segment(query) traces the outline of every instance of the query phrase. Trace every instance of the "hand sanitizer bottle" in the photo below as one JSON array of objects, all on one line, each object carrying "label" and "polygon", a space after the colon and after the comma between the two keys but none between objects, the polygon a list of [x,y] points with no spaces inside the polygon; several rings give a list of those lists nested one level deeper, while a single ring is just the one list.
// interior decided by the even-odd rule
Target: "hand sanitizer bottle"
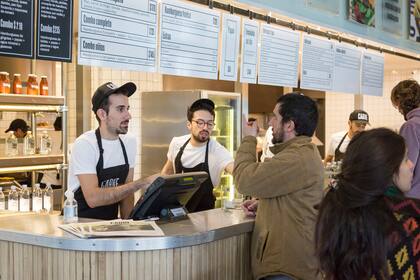
[{"label": "hand sanitizer bottle", "polygon": [[64,223],[74,223],[78,221],[78,215],[77,202],[74,198],[74,194],[72,190],[68,189],[65,194],[66,198],[63,209],[63,219]]}]

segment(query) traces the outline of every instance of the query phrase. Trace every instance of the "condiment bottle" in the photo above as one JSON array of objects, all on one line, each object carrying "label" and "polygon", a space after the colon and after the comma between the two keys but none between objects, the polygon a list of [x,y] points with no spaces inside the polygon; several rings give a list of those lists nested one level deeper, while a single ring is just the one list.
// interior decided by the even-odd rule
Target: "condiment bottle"
[{"label": "condiment bottle", "polygon": [[13,82],[13,86],[12,91],[14,94],[22,94],[22,83],[20,77],[22,75],[18,74],[14,74]]},{"label": "condiment bottle", "polygon": [[27,94],[30,95],[38,95],[38,84],[36,80],[37,80],[37,76],[34,74],[30,74],[28,75],[27,88]]},{"label": "condiment bottle", "polygon": [[47,96],[48,94],[48,85],[47,76],[41,76],[41,80],[39,86],[39,94],[42,95]]},{"label": "condiment bottle", "polygon": [[0,93],[10,93],[10,86],[9,73],[7,72],[0,72]]}]

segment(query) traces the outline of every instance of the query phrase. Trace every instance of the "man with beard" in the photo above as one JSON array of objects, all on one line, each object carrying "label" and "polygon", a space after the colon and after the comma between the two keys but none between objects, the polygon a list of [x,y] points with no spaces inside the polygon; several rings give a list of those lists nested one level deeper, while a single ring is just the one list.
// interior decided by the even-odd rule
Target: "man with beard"
[{"label": "man with beard", "polygon": [[348,130],[335,133],[331,136],[331,139],[328,151],[324,160],[324,164],[333,161],[339,161],[343,159],[346,150],[349,143],[353,136],[365,130],[367,124],[369,124],[369,116],[366,111],[360,110],[354,110],[349,116],[348,126]]},{"label": "man with beard", "polygon": [[317,148],[311,141],[311,137],[314,133],[318,119],[318,110],[315,102],[306,96],[296,93],[291,93],[280,97],[273,110],[274,116],[271,122],[273,129],[273,145],[270,149],[274,156],[262,162],[256,162],[256,137],[258,129],[256,124],[244,124],[243,132],[245,136],[236,155],[233,173],[237,188],[240,193],[259,199],[244,202],[243,208],[248,215],[256,216],[251,248],[251,260],[254,279],[321,279],[321,275],[317,275],[317,265],[314,255],[313,237],[317,213],[316,207],[321,201],[323,193],[323,164]]},{"label": "man with beard", "polygon": [[109,82],[100,86],[95,92],[92,98],[92,109],[99,123],[99,128],[84,133],[77,138],[72,148],[69,169],[68,188],[75,192],[74,196],[78,204],[78,216],[82,217],[109,220],[118,218],[118,209],[122,218],[127,218],[133,207],[134,201],[134,192],[148,187],[155,177],[154,176],[144,179],[133,181],[137,141],[133,136],[127,135],[130,116],[128,99],[136,90],[136,85],[130,82],[119,87]]},{"label": "man with beard", "polygon": [[213,186],[217,186],[220,181],[221,173],[225,171],[232,174],[233,166],[233,159],[229,151],[216,141],[210,138],[211,133],[215,125],[214,118],[215,120],[214,103],[208,99],[199,99],[190,106],[187,111],[187,127],[191,134],[173,138],[170,144],[167,155],[168,159],[163,168],[161,173],[165,175],[176,173],[199,171],[204,171],[208,173],[209,177],[200,187],[186,205],[188,212],[195,212],[213,209],[215,205],[215,198],[213,194]]}]

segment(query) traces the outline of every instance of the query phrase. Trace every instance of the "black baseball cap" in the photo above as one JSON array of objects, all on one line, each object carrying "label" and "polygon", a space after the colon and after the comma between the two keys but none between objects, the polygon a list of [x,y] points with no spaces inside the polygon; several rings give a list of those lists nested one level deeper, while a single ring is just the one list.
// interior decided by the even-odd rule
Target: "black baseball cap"
[{"label": "black baseball cap", "polygon": [[355,110],[350,114],[349,119],[351,121],[358,121],[365,122],[369,124],[369,117],[368,113],[362,110]]},{"label": "black baseball cap", "polygon": [[212,100],[204,98],[196,100],[190,107],[190,110],[193,110],[197,108],[206,107],[210,107],[213,111],[215,107],[215,106],[214,102]]},{"label": "black baseball cap", "polygon": [[123,85],[119,87],[115,85],[115,84],[111,82],[108,82],[98,87],[94,94],[92,98],[92,110],[95,114],[97,110],[98,110],[105,99],[111,95],[117,93],[123,94],[129,97],[137,90],[137,88],[135,84],[131,82],[126,83]]},{"label": "black baseball cap", "polygon": [[22,119],[15,119],[10,123],[9,128],[4,132],[6,133],[10,131],[17,131],[15,130],[20,129],[24,132],[26,132],[29,128],[26,122]]}]

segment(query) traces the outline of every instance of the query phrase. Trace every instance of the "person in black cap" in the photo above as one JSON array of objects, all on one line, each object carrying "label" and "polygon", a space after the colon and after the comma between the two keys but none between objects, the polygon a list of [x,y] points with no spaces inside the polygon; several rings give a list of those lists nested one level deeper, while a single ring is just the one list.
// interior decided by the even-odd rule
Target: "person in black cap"
[{"label": "person in black cap", "polygon": [[155,177],[150,177],[133,181],[133,177],[137,144],[135,138],[127,134],[129,122],[131,118],[128,99],[136,90],[136,84],[129,82],[119,87],[109,82],[102,85],[97,89],[92,98],[92,109],[100,125],[97,129],[86,132],[77,138],[72,148],[69,169],[68,188],[75,192],[74,196],[78,204],[78,216],[82,217],[109,220],[118,218],[119,209],[122,218],[127,218],[132,210],[134,202],[134,192],[148,187]]},{"label": "person in black cap", "polygon": [[190,106],[187,111],[187,124],[190,134],[173,138],[170,144],[167,155],[167,160],[161,172],[162,174],[167,175],[177,173],[200,171],[204,171],[208,173],[209,177],[200,187],[186,205],[188,212],[196,212],[206,210],[213,209],[215,205],[215,198],[213,194],[213,187],[219,185],[221,174],[224,170],[231,174],[233,170],[233,159],[229,151],[216,141],[210,138],[211,133],[215,125],[214,118],[215,120],[214,102],[208,99],[199,99]]},{"label": "person in black cap", "polygon": [[10,131],[13,131],[16,138],[24,138],[29,128],[26,122],[22,119],[15,119],[10,123],[9,128],[4,132],[7,133]]},{"label": "person in black cap", "polygon": [[369,124],[369,117],[368,113],[362,110],[354,110],[349,117],[348,126],[348,130],[339,132],[332,135],[328,151],[324,160],[324,164],[334,161],[341,161],[343,158],[348,145],[353,136],[360,132],[365,130],[367,124]]}]

